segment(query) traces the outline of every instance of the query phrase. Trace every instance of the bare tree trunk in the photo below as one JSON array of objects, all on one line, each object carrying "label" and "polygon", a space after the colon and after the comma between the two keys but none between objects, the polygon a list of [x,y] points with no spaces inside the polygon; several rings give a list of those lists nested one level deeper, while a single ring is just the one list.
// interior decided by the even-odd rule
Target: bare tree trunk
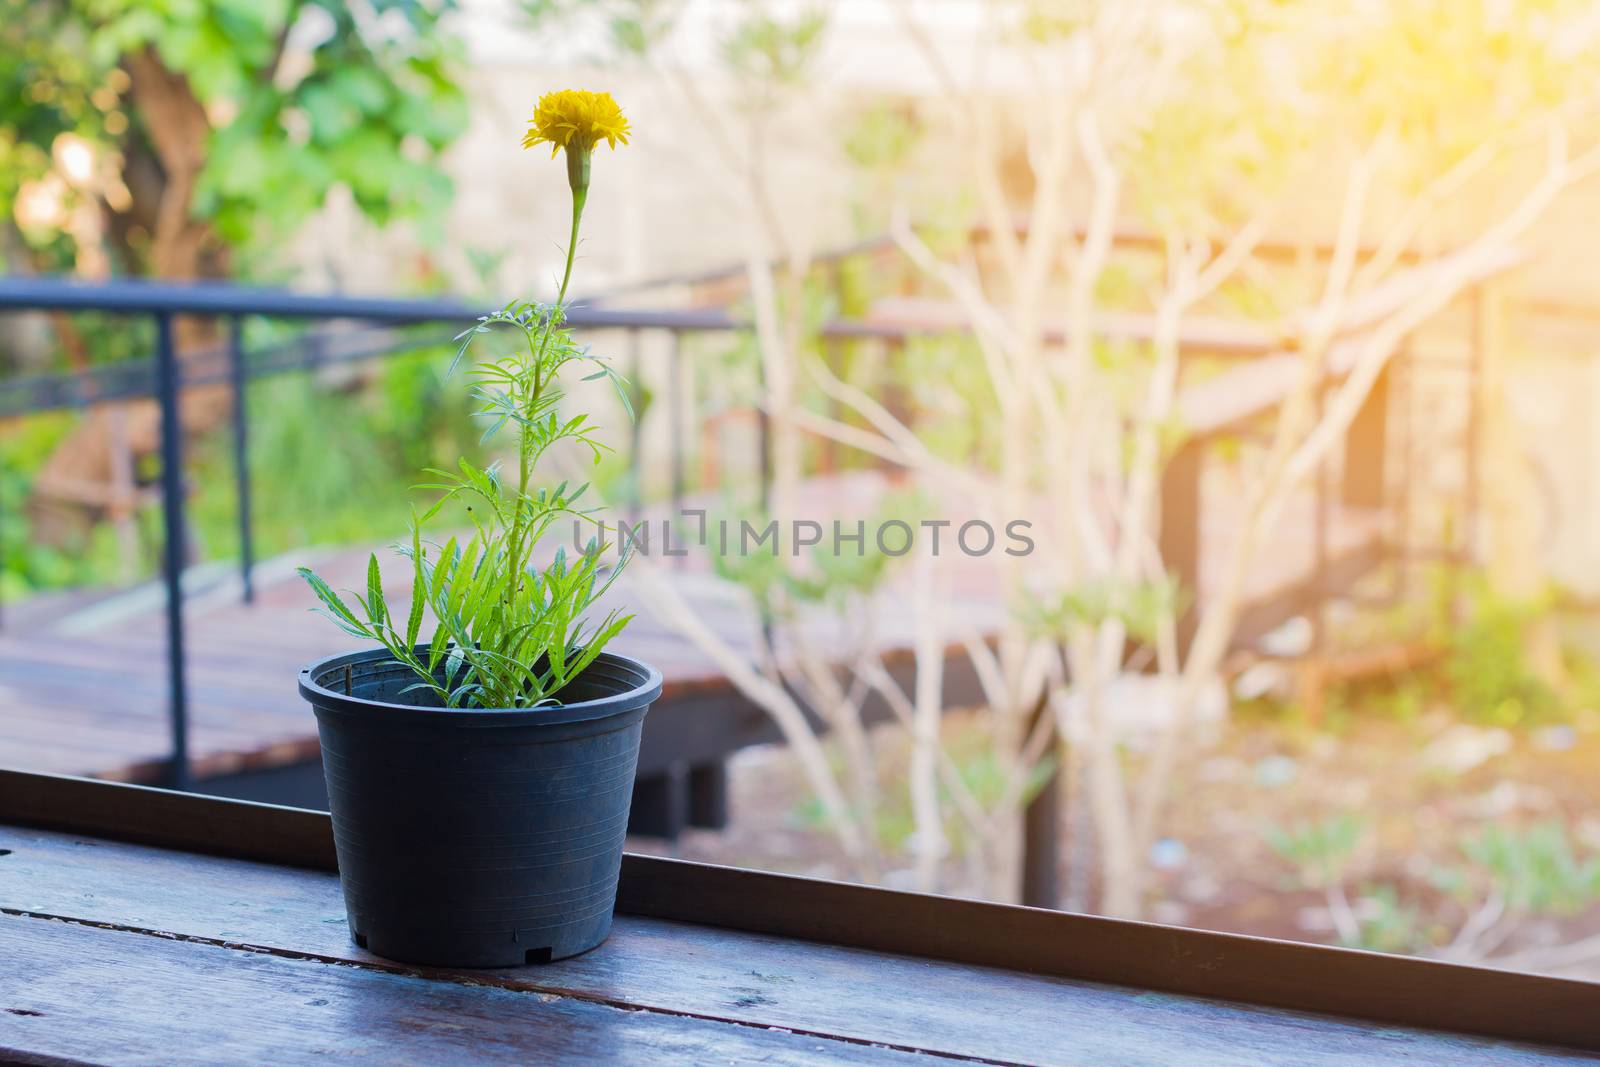
[{"label": "bare tree trunk", "polygon": [[124,63],[134,107],[139,111],[152,148],[160,165],[163,180],[149,212],[152,222],[148,272],[156,277],[190,280],[199,276],[202,258],[213,238],[208,224],[191,216],[192,199],[205,163],[211,123],[184,76],[168,70],[150,46],[126,57]]},{"label": "bare tree trunk", "polygon": [[[124,58],[133,105],[139,112],[158,168],[144,168],[126,182],[134,199],[131,211],[149,230],[149,252],[143,266],[150,275],[171,280],[193,280],[223,266],[222,252],[208,223],[191,216],[194,193],[205,163],[211,124],[185,78],[166,69],[154,49],[150,47]],[[28,508],[40,540],[64,543],[80,538],[94,522],[109,517],[122,523],[128,501],[121,474],[138,459],[157,450],[160,414],[153,400],[138,400],[93,408],[45,461],[35,482]],[[213,385],[183,390],[180,418],[187,433],[203,432],[219,424],[228,414],[230,395],[226,385]],[[180,357],[214,343],[219,333],[211,321],[180,318],[175,324],[175,339]]]},{"label": "bare tree trunk", "polygon": [[[1506,280],[1481,286],[1474,302],[1474,340],[1480,365],[1478,407],[1481,423],[1471,431],[1478,434],[1478,454],[1481,458],[1480,488],[1487,545],[1486,572],[1494,594],[1516,603],[1535,602],[1546,593],[1546,577],[1538,541],[1539,500],[1530,473],[1530,461],[1507,396],[1509,383],[1511,298]],[[1541,610],[1523,628],[1524,651],[1533,670],[1547,683],[1561,690],[1569,681],[1563,659],[1557,618]]]}]

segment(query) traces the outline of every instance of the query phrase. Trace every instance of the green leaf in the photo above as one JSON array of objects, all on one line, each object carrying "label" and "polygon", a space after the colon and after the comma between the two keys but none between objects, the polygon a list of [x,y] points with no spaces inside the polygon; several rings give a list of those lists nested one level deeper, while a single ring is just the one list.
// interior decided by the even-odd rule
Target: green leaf
[{"label": "green leaf", "polygon": [[335,621],[342,621],[355,629],[362,636],[369,635],[366,627],[326,582],[308,568],[302,566],[297,568],[297,573],[306,581],[320,601],[324,604]]},{"label": "green leaf", "polygon": [[339,97],[366,114],[374,115],[381,114],[389,101],[389,83],[371,68],[351,66],[339,69],[333,75],[329,83],[330,90]]},{"label": "green leaf", "polygon": [[382,590],[380,569],[376,554],[372,553],[369,558],[369,564],[367,574],[367,610],[374,628],[382,629],[387,623],[388,617],[387,607]]},{"label": "green leaf", "polygon": [[413,522],[412,557],[414,571],[410,611],[407,624],[405,644],[409,649],[416,645],[420,630],[426,598],[425,573],[425,562],[420,537],[420,528]]},{"label": "green leaf", "polygon": [[449,650],[450,638],[448,627],[442,621],[436,629],[430,645],[427,667],[430,678],[433,673],[438,670],[440,664]]},{"label": "green leaf", "polygon": [[452,574],[459,565],[459,552],[456,539],[452,537],[443,548],[439,560],[434,567],[432,586],[429,592],[428,600],[434,607],[436,614],[442,617],[445,613],[442,601]]},{"label": "green leaf", "polygon": [[325,84],[313,84],[301,90],[300,101],[311,121],[313,139],[323,145],[332,145],[351,134],[363,120],[360,108]]}]

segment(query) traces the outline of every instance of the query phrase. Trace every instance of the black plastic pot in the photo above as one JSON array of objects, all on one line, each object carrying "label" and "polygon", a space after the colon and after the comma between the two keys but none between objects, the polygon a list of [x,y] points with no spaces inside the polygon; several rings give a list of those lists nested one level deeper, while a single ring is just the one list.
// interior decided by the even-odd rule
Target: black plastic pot
[{"label": "black plastic pot", "polygon": [[661,690],[661,675],[654,667],[604,652],[560,694],[563,706],[530,710],[454,710],[408,703],[398,694],[416,678],[381,649],[327,658],[301,672],[299,688],[317,716],[338,860],[352,938],[370,951],[395,960],[443,966],[505,967],[568,957],[598,945],[609,933],[644,715]]}]

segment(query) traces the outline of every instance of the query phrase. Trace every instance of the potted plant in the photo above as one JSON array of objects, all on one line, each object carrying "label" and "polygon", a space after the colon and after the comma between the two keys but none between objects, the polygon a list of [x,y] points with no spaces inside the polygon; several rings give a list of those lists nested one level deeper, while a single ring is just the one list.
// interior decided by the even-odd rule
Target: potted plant
[{"label": "potted plant", "polygon": [[[355,942],[380,955],[410,962],[456,966],[515,965],[570,956],[599,944],[609,931],[644,714],[661,689],[658,670],[605,649],[631,618],[612,610],[593,623],[587,617],[628,560],[624,551],[610,567],[603,525],[580,502],[586,488],[537,484],[548,452],[558,446],[603,452],[586,415],[562,412],[561,376],[579,364],[622,388],[609,367],[577,344],[564,324],[564,307],[596,143],[627,144],[629,125],[609,94],[568,91],[541,97],[523,143],[566,153],[573,224],[561,285],[554,305],[514,303],[465,330],[456,363],[479,336],[499,328],[518,335],[512,355],[480,362],[470,370],[490,435],[506,429],[516,440],[516,469],[508,475],[497,465],[428,471],[439,500],[413,520],[409,542],[398,546],[412,566],[411,601],[404,620],[391,615],[375,554],[369,562],[366,591],[343,598],[310,570],[300,568],[328,616],[346,632],[378,646],[326,659],[301,671],[299,690],[315,709],[349,925]],[[569,521],[597,528],[582,552],[544,551],[556,526]],[[466,532],[437,545],[423,531],[447,508],[459,508]]]}]

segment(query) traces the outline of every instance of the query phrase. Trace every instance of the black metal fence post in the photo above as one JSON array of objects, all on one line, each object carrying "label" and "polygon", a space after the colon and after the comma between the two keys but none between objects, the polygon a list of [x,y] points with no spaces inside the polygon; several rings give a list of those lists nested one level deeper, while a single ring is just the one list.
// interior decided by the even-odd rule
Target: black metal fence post
[{"label": "black metal fence post", "polygon": [[644,393],[641,378],[643,371],[640,330],[630,328],[626,332],[628,356],[628,392],[632,413],[629,427],[628,490],[628,506],[631,520],[637,521],[642,504],[643,490],[642,438]]},{"label": "black metal fence post", "polygon": [[[680,334],[674,330],[668,332],[669,340],[667,374],[668,389],[665,396],[669,414],[670,496],[671,511],[667,521],[667,527],[677,529],[684,518],[683,509],[686,491],[685,459],[687,430],[685,424],[683,405],[692,402],[692,391],[683,389],[684,381]],[[681,568],[688,562],[685,556],[674,555],[672,566]],[[664,543],[667,536],[664,528]]]},{"label": "black metal fence post", "polygon": [[161,311],[154,316],[157,335],[157,396],[160,408],[160,430],[163,520],[164,524],[164,570],[169,662],[169,708],[172,750],[167,783],[174,789],[188,789],[190,782],[188,755],[187,702],[181,582],[186,552],[183,487],[181,414],[179,406],[180,384],[171,313]]},{"label": "black metal fence post", "polygon": [[254,602],[253,566],[254,562],[251,511],[246,394],[247,377],[244,358],[242,317],[234,316],[229,321],[229,360],[232,395],[233,441],[240,562],[243,601],[248,605]]},{"label": "black metal fence post", "polygon": [[[1020,889],[1021,904],[1032,907],[1054,909],[1060,907],[1058,878],[1062,768],[1058,764],[1050,772],[1039,790],[1026,806],[1023,821],[1023,850]],[[1054,726],[1043,720],[1054,719],[1047,688],[1030,714],[1028,735],[1039,729],[1049,729],[1051,738],[1046,757],[1058,761],[1060,748],[1056,740]]]},{"label": "black metal fence post", "polygon": [[692,397],[684,395],[680,334],[676,331],[669,331],[670,342],[668,364],[669,390],[667,396],[669,409],[671,498],[675,521],[683,503],[686,491],[685,456],[686,446],[683,404],[692,401]]}]

